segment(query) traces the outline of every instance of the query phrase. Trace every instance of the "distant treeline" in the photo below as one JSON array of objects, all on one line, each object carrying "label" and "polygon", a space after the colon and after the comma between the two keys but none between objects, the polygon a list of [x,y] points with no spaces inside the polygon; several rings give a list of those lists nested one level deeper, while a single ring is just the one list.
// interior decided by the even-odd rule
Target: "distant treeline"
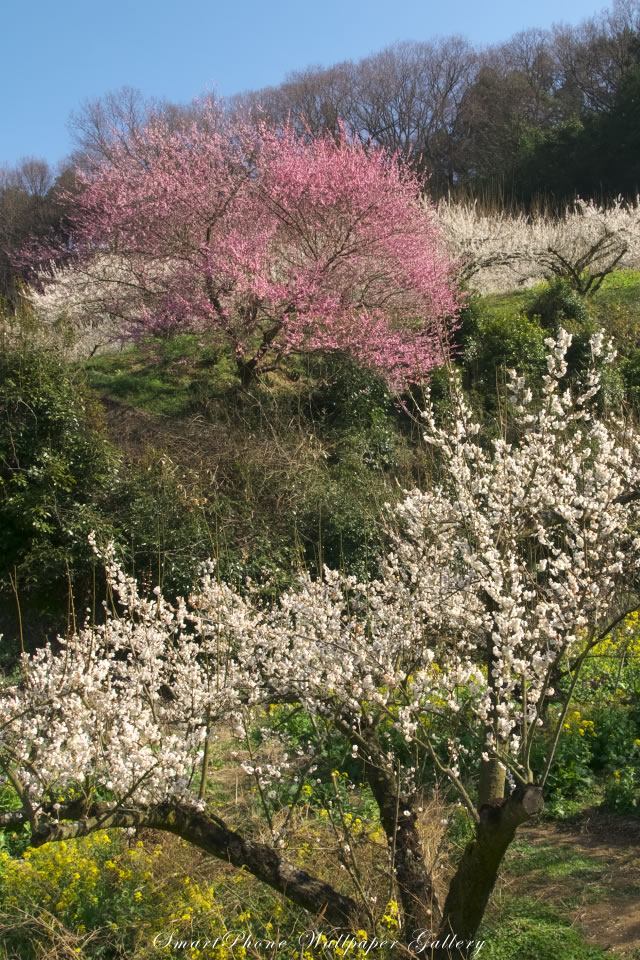
[{"label": "distant treeline", "polygon": [[[548,211],[561,209],[576,196],[604,201],[617,196],[631,197],[640,192],[640,0],[617,0],[611,8],[575,27],[559,25],[548,31],[529,29],[500,45],[478,50],[459,35],[433,41],[412,41],[396,44],[357,62],[347,61],[327,68],[313,67],[289,75],[281,85],[238,95],[229,102],[230,111],[248,111],[278,125],[291,119],[303,133],[338,135],[340,126],[398,154],[425,175],[426,189],[436,198],[451,195],[527,210],[542,203]],[[155,113],[170,117],[177,127],[199,109],[145,99],[135,90],[125,88],[83,105],[70,121],[78,151],[55,173],[46,162],[29,157],[12,169],[0,169],[0,295],[14,304],[19,297],[21,274],[12,254],[31,236],[68,230],[67,206],[59,194],[73,188],[73,168],[109,158],[114,141],[138,134]]]},{"label": "distant treeline", "polygon": [[337,131],[339,119],[366,139],[399,153],[429,174],[428,190],[437,198],[457,192],[523,207],[541,198],[546,206],[561,206],[577,195],[598,200],[636,194],[640,187],[640,3],[636,0],[617,0],[611,9],[575,27],[557,26],[548,31],[530,29],[517,34],[508,42],[479,51],[458,35],[430,42],[413,41],[397,44],[362,60],[290,74],[282,85],[237,97],[233,105],[260,106],[267,116],[281,122],[289,116],[313,133]]}]

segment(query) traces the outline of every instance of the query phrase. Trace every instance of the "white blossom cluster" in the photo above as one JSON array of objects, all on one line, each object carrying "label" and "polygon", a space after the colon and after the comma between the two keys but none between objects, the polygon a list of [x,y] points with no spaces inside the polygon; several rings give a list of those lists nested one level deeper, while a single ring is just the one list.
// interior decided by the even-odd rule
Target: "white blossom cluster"
[{"label": "white blossom cluster", "polygon": [[[318,741],[290,746],[265,720],[270,704],[299,705],[315,730],[337,729],[349,742],[352,756],[397,768],[399,737],[413,749],[425,749],[459,787],[461,763],[497,757],[515,776],[528,777],[528,756],[559,660],[595,639],[636,605],[640,563],[640,461],[637,437],[617,423],[604,424],[594,409],[599,377],[594,370],[577,396],[564,383],[569,335],[562,332],[557,342],[549,341],[548,370],[541,399],[534,400],[523,379],[511,376],[511,401],[500,438],[486,440],[453,379],[454,422],[443,426],[430,408],[424,414],[425,438],[433,449],[440,477],[430,490],[409,492],[391,515],[396,527],[392,550],[382,562],[378,579],[365,583],[327,569],[320,581],[306,575],[271,608],[221,582],[212,563],[204,568],[198,593],[172,607],[157,590],[146,600],[117,564],[111,547],[104,554],[109,581],[118,602],[101,627],[86,626],[54,652],[49,646],[24,661],[23,681],[0,691],[0,768],[35,806],[71,784],[109,792],[115,800],[148,803],[170,797],[188,801],[205,742],[219,727],[239,741],[235,760],[271,799],[283,782],[301,783],[301,771],[311,774]],[[252,749],[247,730],[261,725],[262,746]],[[591,341],[594,355],[604,351],[601,335]]]},{"label": "white blossom cluster", "polygon": [[564,216],[515,214],[504,210],[488,213],[481,210],[477,203],[459,203],[443,201],[438,205],[438,213],[450,252],[460,263],[460,277],[479,293],[510,291],[517,285],[531,286],[547,279],[562,263],[577,264],[586,257],[585,268],[594,274],[614,263],[620,270],[640,267],[640,197],[632,204],[619,199],[609,206],[601,206],[592,201],[578,200],[566,210]]},{"label": "white blossom cluster", "polygon": [[55,333],[62,322],[73,333],[72,356],[87,356],[102,348],[112,348],[123,341],[124,323],[132,318],[130,312],[123,316],[121,288],[130,289],[132,303],[136,295],[143,300],[145,291],[142,280],[128,262],[113,255],[104,254],[84,263],[76,263],[72,266],[61,267],[52,262],[40,272],[40,286],[27,288],[26,295],[34,314],[41,323],[45,332]]}]

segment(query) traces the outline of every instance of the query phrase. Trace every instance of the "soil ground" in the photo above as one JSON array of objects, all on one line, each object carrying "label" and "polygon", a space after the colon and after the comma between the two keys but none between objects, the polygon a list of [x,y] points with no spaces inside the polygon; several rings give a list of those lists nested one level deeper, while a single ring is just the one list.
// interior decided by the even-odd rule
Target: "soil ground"
[{"label": "soil ground", "polygon": [[498,896],[526,896],[567,914],[588,943],[599,946],[614,957],[640,957],[640,820],[604,814],[597,810],[586,811],[579,824],[572,825],[541,823],[522,829],[507,858]]}]

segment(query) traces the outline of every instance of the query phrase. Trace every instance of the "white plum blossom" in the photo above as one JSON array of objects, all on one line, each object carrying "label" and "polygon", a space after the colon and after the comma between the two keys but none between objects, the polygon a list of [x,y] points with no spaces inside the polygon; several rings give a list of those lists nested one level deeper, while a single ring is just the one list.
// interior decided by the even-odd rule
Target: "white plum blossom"
[{"label": "white plum blossom", "polygon": [[581,266],[595,274],[614,265],[621,269],[637,269],[640,264],[640,196],[632,204],[619,198],[607,207],[579,199],[560,216],[513,213],[504,210],[485,213],[476,203],[460,203],[440,201],[438,213],[450,251],[460,264],[460,276],[479,293],[510,291],[517,285],[530,286],[541,282],[568,264]]},{"label": "white plum blossom", "polygon": [[[438,475],[429,489],[409,491],[390,515],[395,530],[377,578],[365,583],[326,568],[322,580],[306,575],[271,608],[221,582],[212,562],[205,566],[195,595],[171,606],[157,589],[147,600],[117,563],[111,546],[104,553],[108,579],[119,604],[101,626],[88,625],[66,640],[23,659],[23,680],[3,687],[0,697],[0,768],[34,811],[68,786],[107,791],[115,803],[199,802],[192,789],[199,776],[204,746],[220,730],[238,741],[231,756],[271,802],[281,784],[297,790],[315,767],[322,731],[337,730],[346,738],[352,757],[394,772],[398,765],[393,736],[426,753],[470,805],[460,770],[494,759],[523,781],[530,780],[529,756],[559,662],[584,650],[636,605],[640,558],[638,437],[621,423],[604,423],[592,406],[599,379],[594,371],[576,396],[563,382],[570,336],[564,333],[551,345],[542,398],[534,403],[523,378],[511,377],[511,400],[502,435],[487,441],[454,381],[455,424],[440,424],[431,408],[424,412],[425,440],[432,446]],[[314,720],[315,737],[291,750],[285,733],[263,722],[270,705],[298,705]],[[398,772],[403,799],[413,796],[415,766]],[[262,742],[252,747],[247,733],[259,723]]]}]

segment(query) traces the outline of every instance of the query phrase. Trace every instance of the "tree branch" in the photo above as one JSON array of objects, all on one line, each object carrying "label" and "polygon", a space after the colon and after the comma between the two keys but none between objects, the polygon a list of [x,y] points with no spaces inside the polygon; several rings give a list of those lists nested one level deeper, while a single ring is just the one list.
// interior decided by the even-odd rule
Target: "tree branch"
[{"label": "tree branch", "polygon": [[[61,805],[57,821],[41,822],[32,836],[32,845],[36,847],[49,842],[56,842],[87,835],[98,829],[127,828],[150,828],[174,834],[215,857],[247,871],[314,915],[322,915],[326,922],[337,928],[356,929],[362,922],[361,910],[353,899],[340,893],[329,884],[294,865],[267,844],[245,838],[230,828],[219,818],[184,805],[167,802],[145,808],[111,808],[105,803],[94,804],[78,819],[64,823],[65,814],[72,813],[78,816],[77,805]],[[19,820],[18,815],[10,817],[10,823],[17,824]]]}]

